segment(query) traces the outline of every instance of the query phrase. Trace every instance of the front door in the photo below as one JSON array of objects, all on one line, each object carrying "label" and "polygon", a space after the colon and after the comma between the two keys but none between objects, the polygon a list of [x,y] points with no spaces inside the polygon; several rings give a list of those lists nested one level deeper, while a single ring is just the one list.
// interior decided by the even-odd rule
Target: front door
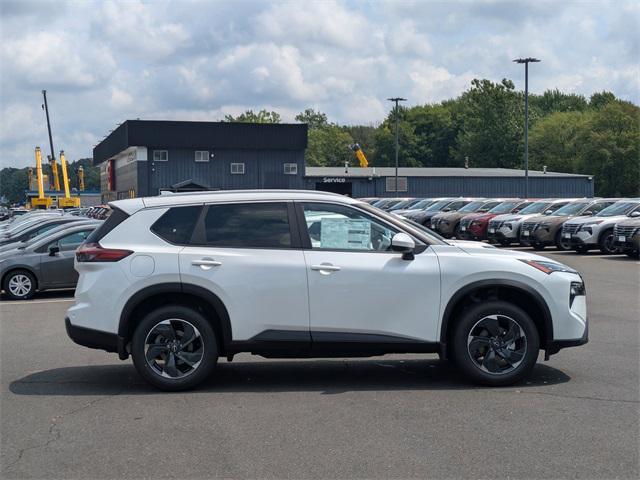
[{"label": "front door", "polygon": [[255,340],[309,342],[309,315],[306,271],[303,253],[300,249],[297,232],[293,232],[289,218],[289,211],[293,212],[292,204],[285,202],[266,202],[262,203],[238,203],[214,204],[207,206],[202,220],[196,229],[192,246],[185,247],[179,255],[181,282],[201,286],[215,293],[226,306],[231,320],[232,341]]},{"label": "front door", "polygon": [[[77,283],[78,277],[78,273],[74,268],[75,251],[80,245],[86,239],[93,229],[88,229],[65,235],[50,243],[41,253],[40,268],[43,285],[48,288],[57,287],[74,287]],[[56,245],[60,250],[54,254],[49,254],[49,248]]]},{"label": "front door", "polygon": [[429,248],[415,256],[414,260],[403,260],[401,254],[391,251],[391,239],[398,229],[355,208],[335,204],[310,202],[302,204],[310,248],[305,250],[309,289],[310,322],[312,341],[361,342],[383,343],[400,339],[431,342],[437,341],[440,289],[440,275],[437,257]]}]

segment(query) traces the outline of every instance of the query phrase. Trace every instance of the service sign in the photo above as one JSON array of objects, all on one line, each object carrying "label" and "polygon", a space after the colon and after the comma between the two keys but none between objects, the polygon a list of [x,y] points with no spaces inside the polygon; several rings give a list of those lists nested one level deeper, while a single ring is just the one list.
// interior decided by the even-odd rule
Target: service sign
[{"label": "service sign", "polygon": [[343,177],[323,177],[322,183],[345,183],[346,181],[347,180]]}]

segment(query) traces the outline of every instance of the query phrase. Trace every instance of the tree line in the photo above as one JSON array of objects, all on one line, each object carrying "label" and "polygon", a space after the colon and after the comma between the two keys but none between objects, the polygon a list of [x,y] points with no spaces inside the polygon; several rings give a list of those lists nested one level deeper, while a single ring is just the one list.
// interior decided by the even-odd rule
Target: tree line
[{"label": "tree line", "polygon": [[[588,97],[549,90],[540,95],[529,94],[529,161],[531,169],[594,175],[595,179],[595,193],[601,196],[640,196],[640,107],[617,98],[611,92],[597,92]],[[474,79],[469,89],[456,98],[437,103],[399,108],[399,165],[406,167],[463,167],[467,161],[470,168],[524,168],[524,92],[517,91],[512,81],[505,79],[500,82]],[[395,109],[377,127],[361,125],[340,125],[330,122],[324,113],[308,109],[295,116],[296,121],[307,123],[309,128],[306,164],[312,166],[342,166],[347,162],[353,166],[359,165],[349,146],[357,142],[363,149],[371,166],[391,166],[395,164]],[[256,113],[250,110],[236,117],[226,116],[225,121],[280,123],[282,117],[276,112],[262,110]]]}]

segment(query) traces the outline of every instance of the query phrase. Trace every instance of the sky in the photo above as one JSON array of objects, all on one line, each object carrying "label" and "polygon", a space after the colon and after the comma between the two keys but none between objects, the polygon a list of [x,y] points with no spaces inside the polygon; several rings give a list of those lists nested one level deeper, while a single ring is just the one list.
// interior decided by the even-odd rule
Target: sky
[{"label": "sky", "polygon": [[311,107],[326,113],[331,121],[343,124],[377,125],[391,109],[387,97],[404,96],[409,106],[454,98],[469,88],[472,78],[512,79],[519,90],[525,88],[523,67],[512,62],[513,58],[533,56],[543,61],[530,67],[530,91],[537,93],[552,89],[588,95],[605,89],[624,99],[640,104],[640,2],[627,1],[374,1],[237,1],[160,0],[94,1],[0,0],[0,167],[33,165],[35,145],[50,154],[41,91],[46,88],[56,152],[64,148],[68,160],[92,156],[92,147],[125,119],[220,120],[248,109],[278,110],[285,121],[293,121],[298,112]]}]

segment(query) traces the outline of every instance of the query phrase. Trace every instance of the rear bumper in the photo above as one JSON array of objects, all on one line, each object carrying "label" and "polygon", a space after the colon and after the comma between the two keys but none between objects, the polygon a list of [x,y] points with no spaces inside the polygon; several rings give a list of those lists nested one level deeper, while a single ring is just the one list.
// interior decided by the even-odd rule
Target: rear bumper
[{"label": "rear bumper", "polygon": [[67,334],[71,340],[80,345],[90,348],[104,350],[108,352],[118,353],[121,359],[127,359],[128,353],[126,352],[124,338],[112,333],[82,327],[71,324],[69,317],[65,317],[65,325]]}]

